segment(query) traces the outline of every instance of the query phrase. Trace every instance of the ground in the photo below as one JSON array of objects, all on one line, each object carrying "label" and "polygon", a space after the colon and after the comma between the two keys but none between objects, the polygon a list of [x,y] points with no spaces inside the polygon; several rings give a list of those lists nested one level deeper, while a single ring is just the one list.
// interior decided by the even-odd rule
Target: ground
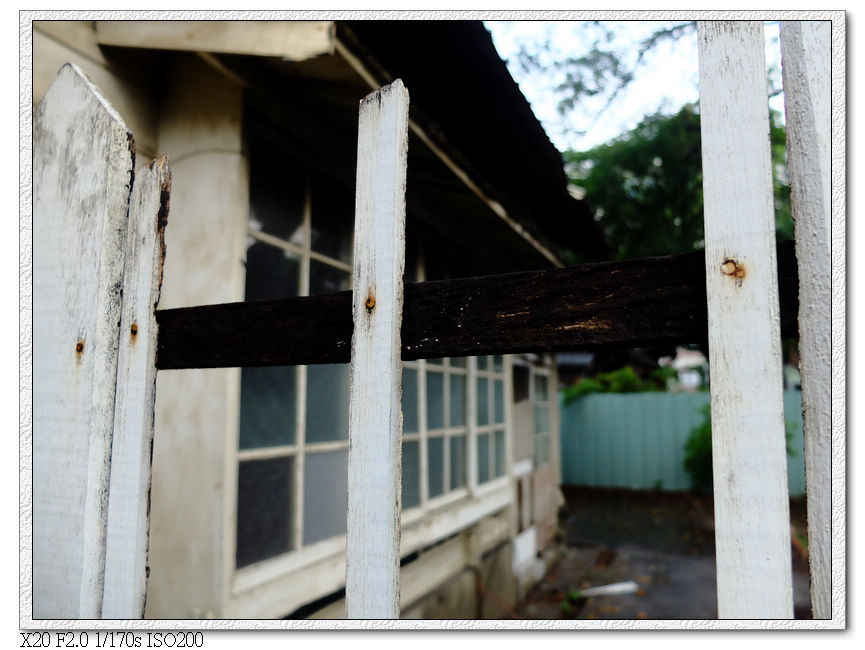
[{"label": "ground", "polygon": [[[565,487],[563,491],[566,502],[560,512],[560,538],[562,549],[559,559],[542,580],[515,609],[514,615],[531,619],[717,619],[712,496],[672,492]],[[796,618],[810,618],[809,582],[806,555],[804,500],[795,498],[791,503],[791,546],[793,558],[794,604]],[[640,589],[635,593],[587,598],[569,598],[577,589],[634,580]]]}]

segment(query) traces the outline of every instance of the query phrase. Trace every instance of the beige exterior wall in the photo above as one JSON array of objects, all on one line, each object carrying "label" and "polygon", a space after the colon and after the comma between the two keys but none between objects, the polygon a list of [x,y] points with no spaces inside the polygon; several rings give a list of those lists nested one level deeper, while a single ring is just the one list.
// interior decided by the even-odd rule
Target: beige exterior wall
[{"label": "beige exterior wall", "polygon": [[[220,617],[227,595],[227,584],[233,569],[233,511],[235,498],[237,429],[239,402],[239,369],[165,371],[158,373],[151,515],[150,573],[146,617]],[[169,156],[173,179],[169,217],[165,233],[166,256],[160,309],[243,300],[245,243],[248,208],[248,167],[242,144],[242,89],[195,56],[179,55],[169,77],[167,94],[159,123],[159,151]]]},{"label": "beige exterior wall", "polygon": [[[159,308],[230,302],[244,299],[244,267],[249,192],[248,163],[243,143],[243,89],[194,54],[161,54],[172,63],[149,79],[124,57],[115,57],[97,45],[92,22],[35,23],[34,38],[34,103],[38,102],[59,68],[69,60],[80,66],[126,120],[137,144],[137,167],[160,154],[169,156],[173,182],[166,238],[166,259]],[[303,603],[341,588],[344,574],[344,541],[332,540],[316,551],[316,556],[282,558],[268,567],[260,581],[257,574],[238,581],[234,551],[240,373],[238,369],[162,371],[158,375],[151,493],[150,569],[145,616],[149,618],[282,617]],[[498,577],[510,565],[510,544],[502,545],[529,522],[538,525],[539,547],[553,529],[558,500],[558,409],[551,413],[554,430],[551,464],[522,479],[525,512],[521,526],[516,512],[516,481],[510,468],[519,461],[533,458],[532,407],[528,401],[515,406],[509,415],[509,478],[493,489],[480,489],[468,499],[450,504],[404,526],[405,552],[420,551],[466,526],[485,532],[479,538],[468,537],[473,555],[482,557],[485,585],[490,580],[499,594],[512,593],[510,582]],[[416,597],[404,615],[431,616],[444,611],[432,603],[449,589],[465,592],[468,584],[476,607],[474,569],[456,568],[445,576],[452,587],[442,586],[442,577],[433,570],[403,572]],[[458,557],[451,548],[448,562],[477,567],[479,558]],[[482,605],[485,616],[497,616],[487,603]]]},{"label": "beige exterior wall", "polygon": [[121,65],[107,57],[97,43],[95,29],[92,21],[34,21],[33,26],[33,105],[37,104],[61,67],[69,61],[78,65],[102,92],[122,117],[135,137],[136,149],[136,167],[149,164],[150,160],[157,156],[157,125],[159,106],[153,86],[159,83],[157,71],[149,71],[142,66],[138,71],[123,69]]}]

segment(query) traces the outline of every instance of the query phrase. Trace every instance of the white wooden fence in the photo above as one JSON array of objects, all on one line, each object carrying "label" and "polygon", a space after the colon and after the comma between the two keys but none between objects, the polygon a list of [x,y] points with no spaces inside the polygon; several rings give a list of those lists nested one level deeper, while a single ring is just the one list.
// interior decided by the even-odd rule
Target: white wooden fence
[{"label": "white wooden fence", "polygon": [[[141,618],[145,595],[150,469],[157,340],[154,312],[158,299],[169,174],[164,160],[133,176],[132,138],[122,120],[76,67],[64,67],[36,111],[34,122],[34,219],[33,618]],[[719,618],[782,619],[793,616],[773,209],[762,24],[757,22],[703,22],[699,26],[707,285],[713,410]],[[408,94],[399,81],[365,98],[360,109],[355,244],[347,545],[346,612],[351,618],[395,618],[399,616],[400,437],[400,324],[402,320]],[[800,348],[802,361],[809,529],[814,617],[831,619],[831,519],[830,288],[829,23],[793,22],[781,26],[790,167],[800,278]]]}]

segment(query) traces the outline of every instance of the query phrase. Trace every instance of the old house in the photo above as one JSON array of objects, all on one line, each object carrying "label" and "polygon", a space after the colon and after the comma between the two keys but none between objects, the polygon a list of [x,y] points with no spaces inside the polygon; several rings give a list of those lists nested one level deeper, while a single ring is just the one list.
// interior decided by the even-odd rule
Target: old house
[{"label": "old house", "polygon": [[[568,194],[560,159],[479,22],[50,22],[33,23],[34,105],[64,62],[76,62],[106,95],[135,135],[138,165],[158,155],[169,155],[173,178],[160,309],[331,292],[350,288],[358,101],[373,89],[401,77],[411,95],[407,206],[406,283],[560,266],[563,247],[590,260],[604,248],[586,208]],[[146,618],[276,618],[290,616],[341,617],[345,543],[348,365],[333,364],[295,367],[163,371],[158,374]],[[499,617],[537,577],[544,553],[554,542],[559,476],[557,377],[552,355],[506,355],[403,362],[402,617]]]}]

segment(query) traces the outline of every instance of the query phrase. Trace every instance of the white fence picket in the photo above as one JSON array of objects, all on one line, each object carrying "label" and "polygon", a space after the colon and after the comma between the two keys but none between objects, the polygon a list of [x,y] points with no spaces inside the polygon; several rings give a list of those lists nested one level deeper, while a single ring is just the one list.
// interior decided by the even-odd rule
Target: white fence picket
[{"label": "white fence picket", "polygon": [[360,104],[354,254],[353,299],[354,332],[352,337],[349,433],[347,538],[346,559],[346,614],[348,618],[378,619],[399,617],[399,561],[401,493],[401,330],[405,241],[405,193],[408,134],[408,94],[400,79],[366,97]]},{"label": "white fence picket", "polygon": [[144,613],[149,522],[149,502],[155,397],[157,328],[154,311],[159,298],[164,254],[163,238],[170,178],[167,160],[163,158],[136,173],[130,204],[120,332],[106,542],[105,574],[102,618],[142,618]]},{"label": "white fence picket", "polygon": [[832,490],[831,371],[831,249],[830,245],[831,179],[831,23],[827,21],[784,21],[781,26],[781,46],[787,132],[787,148],[799,275],[799,344],[803,410],[809,553],[811,569],[811,597],[814,618],[832,618],[831,595]]},{"label": "white fence picket", "polygon": [[76,66],[64,65],[34,114],[33,234],[33,618],[98,618],[101,614],[110,462],[127,214],[134,159],[131,136],[122,119]]},{"label": "white fence picket", "polygon": [[698,22],[700,65],[700,92],[711,391],[718,597],[719,618],[793,618],[789,509],[782,390],[782,375],[773,198],[763,26],[761,22]]}]

